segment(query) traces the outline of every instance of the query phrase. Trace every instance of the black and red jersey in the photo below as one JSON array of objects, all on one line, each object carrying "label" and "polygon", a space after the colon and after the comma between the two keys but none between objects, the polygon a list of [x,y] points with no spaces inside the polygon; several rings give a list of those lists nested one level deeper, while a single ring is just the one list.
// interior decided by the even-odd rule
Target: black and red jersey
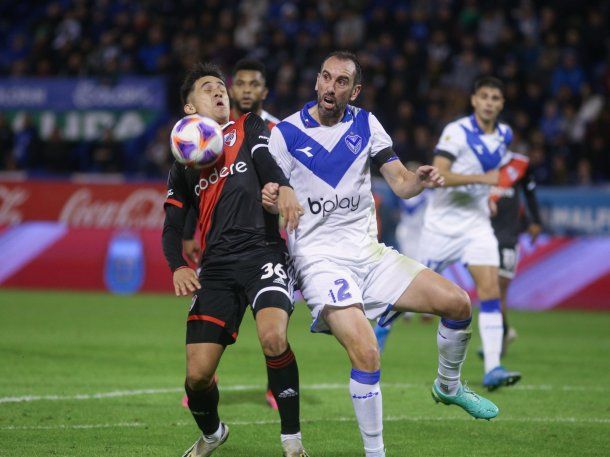
[{"label": "black and red jersey", "polygon": [[223,155],[213,167],[197,170],[174,162],[169,174],[167,196],[165,202],[166,215],[163,232],[163,244],[164,252],[172,271],[187,264],[182,255],[182,237],[186,215],[191,207],[198,208],[197,224],[201,235],[202,265],[214,259],[223,259],[228,261],[252,250],[271,245],[284,243],[279,234],[277,217],[266,212],[261,205],[261,187],[269,181],[288,186],[288,181],[268,151],[268,140],[269,132],[263,120],[255,114],[246,114],[234,122],[229,122],[223,129],[225,143]]},{"label": "black and red jersey", "polygon": [[514,157],[508,164],[501,168],[499,186],[493,190],[492,197],[497,203],[497,214],[491,220],[495,235],[501,246],[517,245],[519,235],[523,230],[522,206],[520,196],[520,192],[524,193],[527,210],[527,219],[532,223],[541,224],[541,220],[535,193],[536,183],[534,178],[529,169],[529,157],[513,152]]}]

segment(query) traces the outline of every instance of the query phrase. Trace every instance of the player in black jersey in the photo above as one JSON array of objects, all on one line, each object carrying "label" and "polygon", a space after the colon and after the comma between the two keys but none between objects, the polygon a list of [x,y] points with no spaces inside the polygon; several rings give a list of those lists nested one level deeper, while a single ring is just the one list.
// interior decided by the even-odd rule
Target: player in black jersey
[{"label": "player in black jersey", "polygon": [[[162,237],[164,253],[172,271],[176,295],[194,294],[188,317],[186,339],[187,371],[185,386],[189,407],[203,435],[185,452],[184,457],[207,457],[228,437],[228,427],[220,421],[218,414],[219,393],[214,377],[218,364],[226,346],[235,343],[241,321],[248,305],[252,308],[261,345],[267,361],[268,375],[279,409],[281,420],[281,438],[285,457],[307,456],[301,444],[299,416],[299,389],[297,364],[286,337],[289,316],[293,309],[292,291],[294,283],[286,262],[286,247],[279,234],[277,218],[262,209],[260,187],[269,182],[279,182],[281,187],[281,212],[289,230],[296,228],[302,210],[287,180],[269,153],[267,146],[269,133],[262,119],[254,114],[248,114],[229,122],[229,101],[224,77],[215,65],[199,64],[187,76],[181,89],[185,114],[197,113],[214,119],[222,126],[225,137],[224,153],[213,167],[197,170],[175,163],[170,171],[165,206],[166,215]],[[191,207],[197,207],[202,250],[199,278],[182,256],[182,237],[186,215]]]},{"label": "player in black jersey", "polygon": [[[279,122],[280,121],[262,108],[268,92],[266,85],[266,67],[261,61],[252,59],[242,59],[236,63],[232,71],[232,83],[229,92],[231,104],[230,120],[235,121],[245,114],[251,112],[261,117],[270,131]],[[183,252],[194,263],[198,263],[201,250],[200,242],[195,238],[197,214],[196,208],[192,208],[187,215],[183,237]],[[278,406],[269,382],[265,394],[266,403],[273,409],[277,410]],[[183,400],[184,405],[189,406],[185,396]]]},{"label": "player in black jersey", "polygon": [[535,193],[536,182],[529,169],[529,158],[521,154],[513,153],[513,159],[500,170],[500,186],[493,189],[492,198],[496,205],[495,214],[491,220],[495,235],[498,241],[500,259],[499,276],[504,332],[502,355],[506,354],[507,346],[516,336],[516,331],[508,325],[507,312],[507,292],[511,281],[514,277],[518,261],[518,238],[524,227],[520,195],[522,192],[525,198],[527,213],[525,218],[528,222],[526,228],[533,243],[542,231],[541,219]]}]

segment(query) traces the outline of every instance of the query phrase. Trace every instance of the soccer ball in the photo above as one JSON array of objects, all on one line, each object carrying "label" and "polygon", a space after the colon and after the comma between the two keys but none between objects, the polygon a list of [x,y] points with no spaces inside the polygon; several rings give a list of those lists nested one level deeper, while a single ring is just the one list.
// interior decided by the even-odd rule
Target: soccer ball
[{"label": "soccer ball", "polygon": [[193,168],[205,168],[214,165],[221,156],[223,151],[224,139],[222,130],[218,123],[211,119],[197,114],[193,114],[184,117],[177,122],[171,131],[170,140],[171,151],[176,160],[180,163]]}]

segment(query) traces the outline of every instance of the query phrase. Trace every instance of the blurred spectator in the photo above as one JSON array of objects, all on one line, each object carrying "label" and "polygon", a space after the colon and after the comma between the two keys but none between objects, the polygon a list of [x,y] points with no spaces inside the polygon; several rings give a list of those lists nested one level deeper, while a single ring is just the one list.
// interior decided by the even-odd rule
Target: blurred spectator
[{"label": "blurred spectator", "polygon": [[593,184],[592,168],[589,159],[583,158],[578,161],[576,172],[576,178],[575,183],[576,185],[587,186]]},{"label": "blurred spectator", "polygon": [[571,92],[573,96],[579,93],[582,85],[585,81],[585,74],[583,69],[578,64],[576,53],[572,50],[567,50],[563,55],[561,65],[556,68],[552,75],[551,88],[552,95],[557,95],[562,87],[567,87]]},{"label": "blurred spectator", "polygon": [[57,172],[67,172],[73,169],[71,154],[71,148],[69,143],[65,141],[59,128],[55,127],[49,136],[42,145],[40,153],[41,157],[41,166],[44,166],[48,171]]},{"label": "blurred spectator", "polygon": [[346,49],[357,49],[357,47],[361,45],[365,37],[365,22],[362,15],[351,9],[344,9],[334,27],[335,42],[338,47]]},{"label": "blurred spectator", "polygon": [[36,166],[38,156],[40,148],[40,139],[37,128],[31,115],[28,113],[23,117],[21,127],[17,129],[15,134],[13,154],[9,161],[8,169],[21,169],[32,168]]},{"label": "blurred spectator", "polygon": [[155,135],[155,136],[146,148],[144,157],[145,161],[143,168],[144,172],[147,177],[163,177],[167,176],[173,160],[170,148],[169,138],[172,127],[169,123],[158,128]]},{"label": "blurred spectator", "polygon": [[91,171],[104,173],[121,172],[121,165],[120,161],[122,157],[122,151],[119,143],[114,140],[111,129],[106,129],[99,140],[94,142],[91,149]]},{"label": "blurred spectator", "polygon": [[12,130],[9,125],[7,120],[3,113],[0,113],[0,169],[4,169],[8,168],[9,163],[10,159],[11,161],[14,142],[14,135]]},{"label": "blurred spectator", "polygon": [[559,186],[568,184],[570,181],[570,175],[567,162],[566,156],[562,154],[555,154],[552,159],[551,178],[551,184],[554,185],[559,185]]},{"label": "blurred spectator", "polygon": [[540,129],[547,143],[555,143],[561,134],[564,126],[564,120],[560,113],[556,101],[550,100],[544,104],[544,113],[542,118],[540,121]]}]

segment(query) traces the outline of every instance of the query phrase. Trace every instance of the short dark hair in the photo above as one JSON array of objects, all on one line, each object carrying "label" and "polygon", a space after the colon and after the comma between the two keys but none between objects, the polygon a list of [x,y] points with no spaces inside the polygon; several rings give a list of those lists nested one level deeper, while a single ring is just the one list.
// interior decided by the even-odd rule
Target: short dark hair
[{"label": "short dark hair", "polygon": [[337,58],[340,60],[349,60],[353,62],[355,66],[355,72],[354,85],[361,84],[363,77],[362,71],[362,67],[357,56],[353,53],[349,51],[334,51],[325,57],[322,64],[322,67],[327,60],[333,57]]},{"label": "short dark hair", "polygon": [[226,80],[224,75],[217,65],[207,62],[204,63],[200,62],[193,66],[189,72],[186,75],[181,86],[180,91],[181,98],[183,105],[185,105],[196,81],[201,78],[207,76],[213,76],[219,78],[226,86]]},{"label": "short dark hair", "polygon": [[474,84],[473,93],[476,93],[480,88],[485,87],[489,87],[499,89],[504,97],[505,93],[505,86],[503,82],[499,79],[495,77],[491,76],[484,76],[477,79]]},{"label": "short dark hair", "polygon": [[260,60],[244,58],[239,60],[235,65],[232,72],[232,75],[235,76],[238,71],[245,70],[256,71],[261,73],[262,77],[266,80],[266,67]]}]

